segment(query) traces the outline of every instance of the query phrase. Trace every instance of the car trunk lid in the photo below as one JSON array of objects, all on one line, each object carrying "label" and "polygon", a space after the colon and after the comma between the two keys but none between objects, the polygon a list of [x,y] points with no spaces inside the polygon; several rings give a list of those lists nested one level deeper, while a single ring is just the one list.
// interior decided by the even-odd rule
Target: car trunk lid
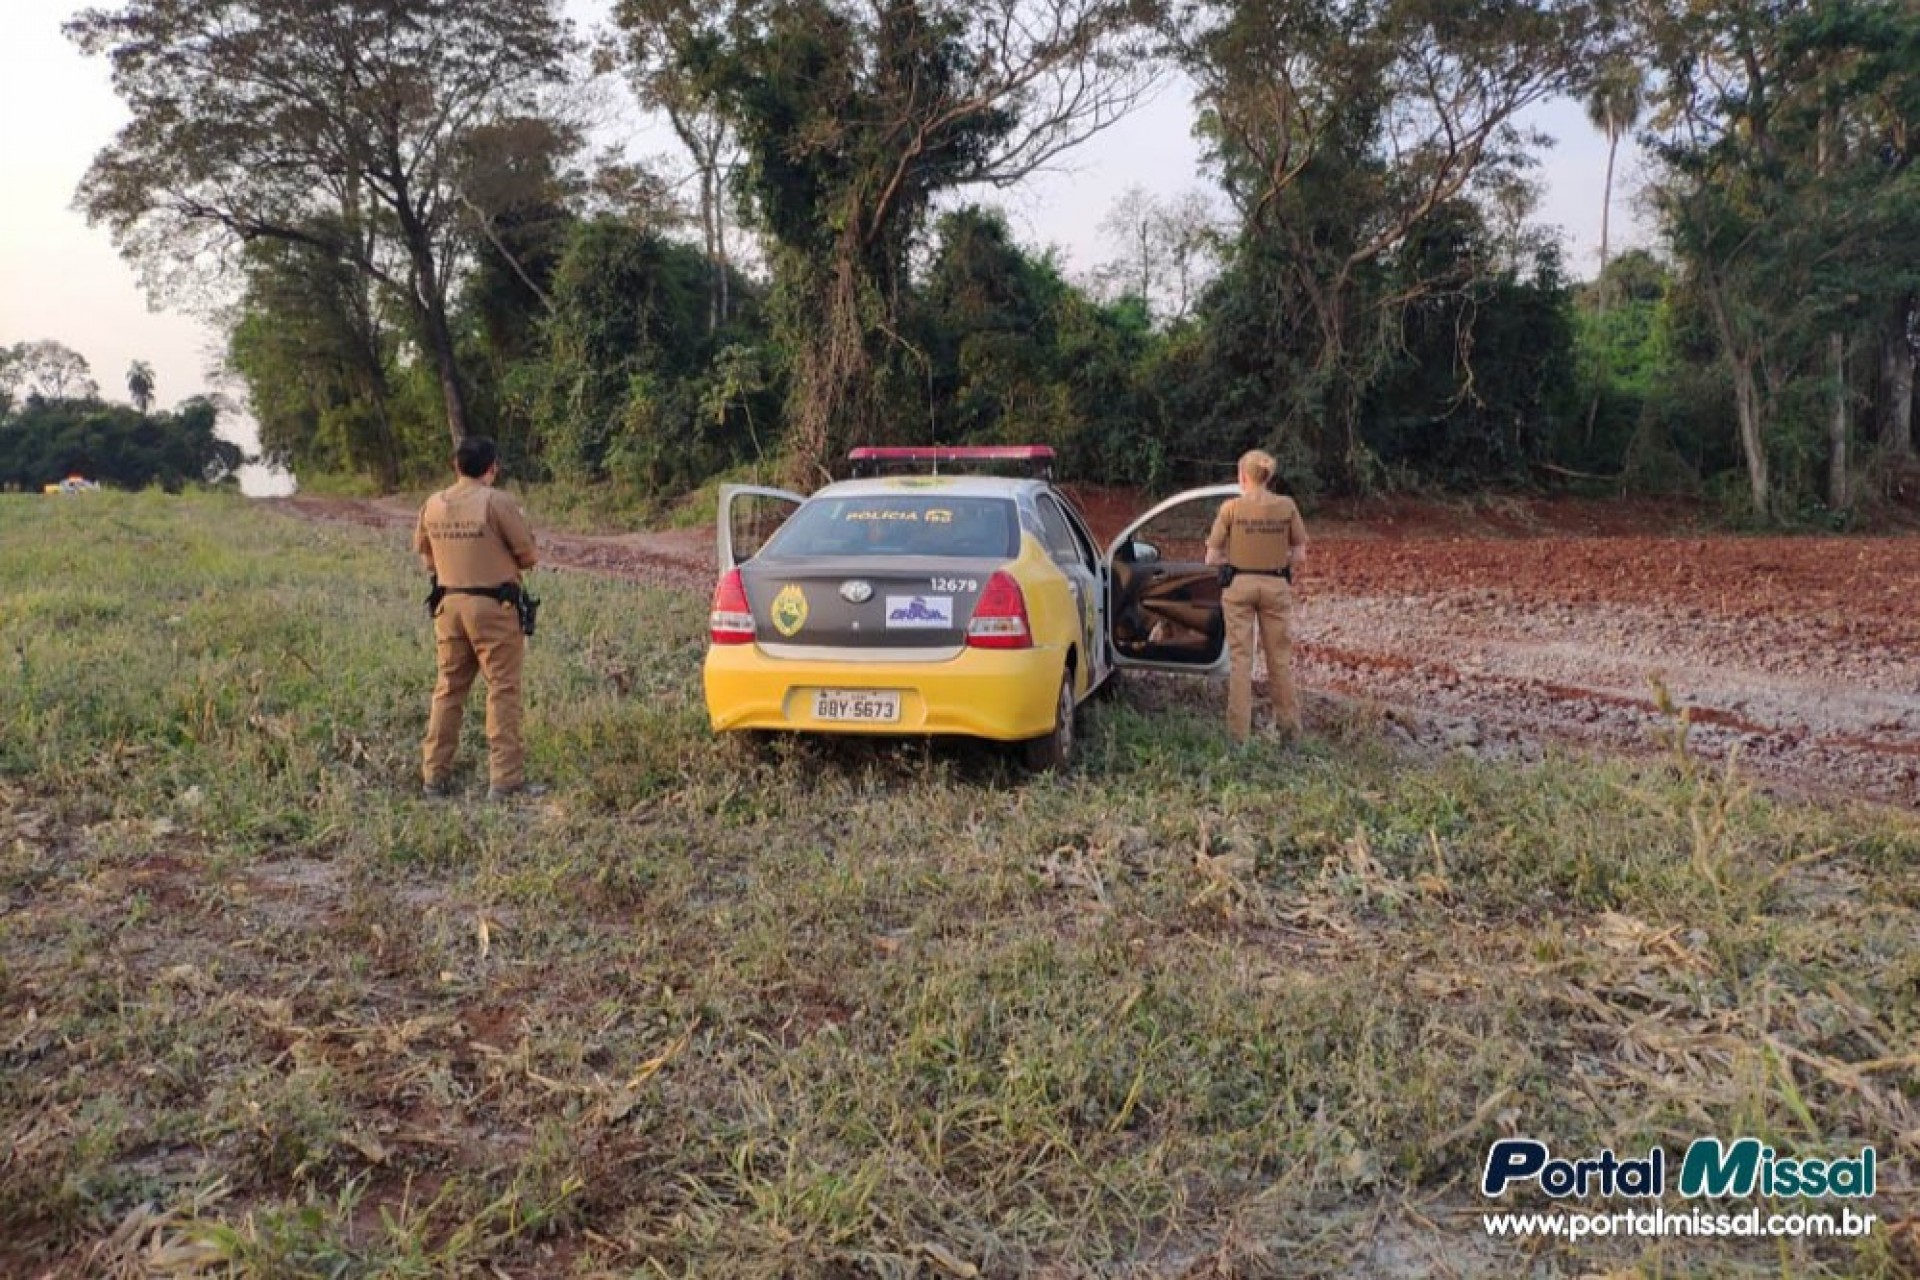
[{"label": "car trunk lid", "polygon": [[967,625],[991,576],[1004,560],[956,560],[948,558],[893,557],[880,564],[869,558],[755,561],[741,567],[741,576],[755,625],[755,639],[764,647],[828,648],[856,651],[874,660],[922,658],[957,649],[965,643]]}]

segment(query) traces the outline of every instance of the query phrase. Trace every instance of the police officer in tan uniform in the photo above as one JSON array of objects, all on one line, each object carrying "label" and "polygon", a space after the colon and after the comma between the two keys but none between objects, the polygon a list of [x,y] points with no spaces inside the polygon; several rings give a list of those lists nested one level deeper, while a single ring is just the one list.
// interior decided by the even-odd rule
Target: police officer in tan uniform
[{"label": "police officer in tan uniform", "polygon": [[500,591],[509,584],[518,590],[522,573],[537,564],[534,537],[517,499],[493,487],[499,472],[496,444],[483,437],[469,437],[459,443],[454,456],[456,484],[429,497],[419,515],[412,547],[444,593],[434,617],[438,673],[424,745],[423,790],[428,797],[447,796],[467,695],[476,674],[484,676],[487,685],[486,724],[489,747],[490,801],[545,792],[525,783],[520,681],[526,644],[517,609]]},{"label": "police officer in tan uniform", "polygon": [[1276,730],[1290,738],[1298,735],[1301,725],[1291,666],[1290,618],[1292,603],[1291,572],[1304,564],[1307,539],[1304,523],[1295,502],[1266,488],[1277,464],[1265,451],[1253,450],[1239,459],[1237,480],[1242,493],[1222,504],[1207,540],[1206,562],[1215,565],[1232,565],[1234,574],[1221,593],[1231,667],[1228,700],[1228,731],[1236,743],[1251,737],[1253,659],[1256,625],[1266,661]]}]

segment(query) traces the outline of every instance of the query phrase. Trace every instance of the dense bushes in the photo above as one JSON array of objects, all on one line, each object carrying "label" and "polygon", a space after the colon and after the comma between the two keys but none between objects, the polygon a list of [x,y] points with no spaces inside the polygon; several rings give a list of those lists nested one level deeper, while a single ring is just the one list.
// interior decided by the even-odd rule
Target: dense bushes
[{"label": "dense bushes", "polygon": [[218,481],[233,474],[243,461],[239,447],[215,436],[217,410],[205,399],[190,400],[174,412],[146,415],[126,406],[106,404],[96,399],[47,399],[35,395],[0,421],[0,489],[35,491],[72,474],[122,488],[134,489],[157,485],[174,492],[189,484]]}]

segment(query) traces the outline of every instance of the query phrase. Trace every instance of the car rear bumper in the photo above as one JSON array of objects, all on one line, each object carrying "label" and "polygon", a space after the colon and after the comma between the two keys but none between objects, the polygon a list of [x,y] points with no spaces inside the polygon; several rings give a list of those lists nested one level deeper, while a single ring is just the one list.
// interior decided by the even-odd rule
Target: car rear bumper
[{"label": "car rear bumper", "polygon": [[[710,646],[703,668],[703,684],[711,725],[716,730],[774,730],[866,734],[952,734],[1015,742],[1048,733],[1053,726],[1063,659],[1059,649],[1037,647],[1024,650],[965,649],[956,657],[939,662],[870,664],[769,658],[754,644]],[[821,719],[814,715],[815,692],[822,690],[898,691],[899,719],[877,723]]]}]

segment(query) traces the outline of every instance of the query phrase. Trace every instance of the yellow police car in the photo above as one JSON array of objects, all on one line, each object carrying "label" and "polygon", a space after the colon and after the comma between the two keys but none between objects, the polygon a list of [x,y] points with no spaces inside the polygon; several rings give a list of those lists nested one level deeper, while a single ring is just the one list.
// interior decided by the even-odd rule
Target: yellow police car
[{"label": "yellow police car", "polygon": [[[1036,769],[1064,768],[1073,754],[1076,709],[1120,667],[1207,673],[1225,666],[1217,574],[1203,564],[1205,532],[1220,501],[1238,491],[1230,484],[1189,491],[1156,507],[1102,549],[1072,503],[1049,482],[1053,452],[1043,445],[981,448],[855,449],[856,478],[828,485],[810,496],[753,486],[723,488],[719,516],[720,577],[714,592],[703,681],[710,721],[715,731],[770,730],[863,734],[964,735],[1019,744]],[[1012,463],[1035,472],[1024,476],[969,474],[967,467]]]}]

